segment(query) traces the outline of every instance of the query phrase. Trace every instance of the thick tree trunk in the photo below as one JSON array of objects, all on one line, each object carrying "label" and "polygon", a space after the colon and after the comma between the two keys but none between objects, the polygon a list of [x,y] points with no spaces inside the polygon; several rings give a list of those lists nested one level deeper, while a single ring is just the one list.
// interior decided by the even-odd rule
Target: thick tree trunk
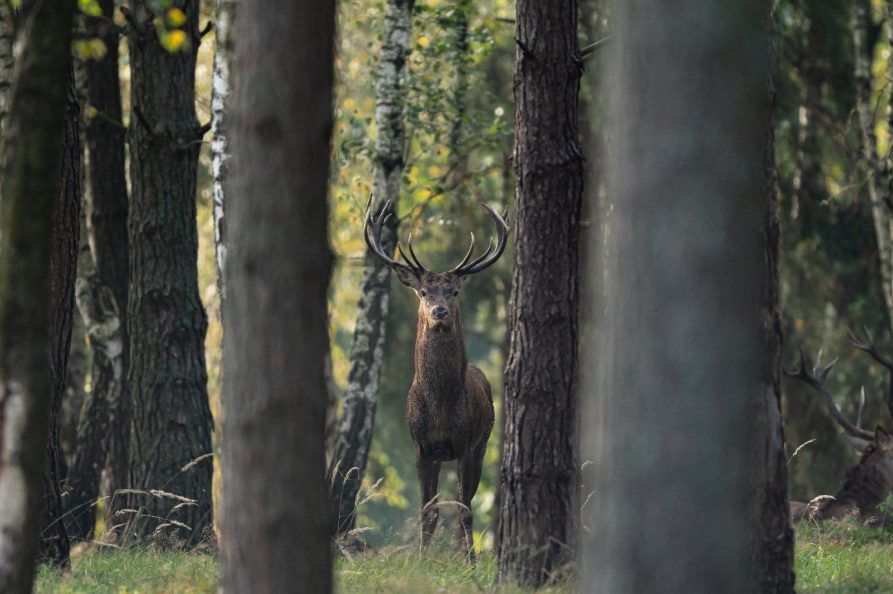
[{"label": "thick tree trunk", "polygon": [[2,164],[3,152],[3,139],[10,108],[11,92],[14,74],[14,66],[13,45],[15,41],[15,22],[11,5],[7,0],[0,1],[0,164]]},{"label": "thick tree trunk", "polygon": [[213,184],[213,205],[215,252],[218,276],[218,289],[222,311],[225,300],[224,272],[226,255],[225,224],[226,181],[230,151],[227,129],[227,117],[229,98],[231,92],[230,71],[233,49],[233,42],[231,32],[236,0],[217,0],[216,13],[216,44],[212,80],[212,101],[211,105],[212,125],[212,140],[211,149]]},{"label": "thick tree trunk", "polygon": [[852,31],[855,66],[854,70],[857,98],[857,111],[862,147],[867,189],[873,217],[880,264],[882,288],[890,322],[893,327],[893,219],[890,212],[893,187],[893,173],[888,159],[882,159],[878,151],[877,139],[875,131],[875,105],[872,99],[872,81],[871,66],[874,54],[874,47],[869,45],[869,30],[871,26],[871,3],[867,0],[855,0],[852,9]]},{"label": "thick tree trunk", "polygon": [[[365,472],[372,436],[384,350],[385,330],[389,302],[390,270],[377,256],[367,249],[350,360],[347,388],[343,400],[343,410],[334,451],[327,476],[330,480],[330,499],[338,534],[346,532],[355,526],[356,499]],[[405,134],[403,111],[406,82],[406,66],[411,42],[413,0],[388,0],[385,17],[384,36],[376,85],[376,124],[378,135],[375,145],[373,208],[376,213],[389,199],[396,210],[399,199],[404,162]],[[395,247],[397,222],[393,217],[382,232],[383,248],[390,251]]]},{"label": "thick tree trunk", "polygon": [[[79,442],[69,482],[71,494],[68,506],[72,536],[90,538],[95,520],[95,503],[100,491],[100,478],[104,468],[107,472],[109,495],[129,486],[131,422],[131,406],[127,382],[129,351],[127,327],[128,273],[128,241],[127,229],[128,201],[125,172],[125,132],[122,122],[121,94],[118,67],[118,31],[111,21],[115,4],[110,0],[100,0],[104,17],[89,19],[88,26],[106,45],[107,52],[103,60],[89,60],[85,66],[89,106],[95,115],[87,120],[86,140],[89,157],[89,178],[90,190],[87,218],[92,254],[88,270],[83,270],[77,285],[77,302],[93,350],[92,385],[79,425]],[[112,497],[108,510],[110,516],[123,507],[123,498]]]},{"label": "thick tree trunk", "polygon": [[[763,212],[764,272],[761,313],[762,349],[763,356],[760,388],[756,393],[753,459],[752,463],[756,473],[751,483],[753,514],[750,519],[751,531],[752,582],[757,592],[793,593],[795,578],[793,570],[793,531],[791,527],[787,490],[787,462],[784,447],[785,443],[781,414],[781,382],[782,326],[779,299],[779,210],[774,142],[774,123],[773,112],[775,97],[770,61],[766,118],[764,126],[763,194],[765,203]],[[768,37],[771,9],[767,2],[765,28]]]},{"label": "thick tree trunk", "polygon": [[74,292],[78,253],[81,191],[80,144],[80,115],[73,70],[70,77],[62,143],[62,156],[59,174],[59,187],[54,207],[53,244],[50,263],[49,370],[52,384],[44,480],[43,519],[41,530],[41,559],[60,565],[67,565],[70,546],[64,523],[60,481],[65,473],[59,434],[61,418],[62,400],[65,394],[69,350],[75,309]]},{"label": "thick tree trunk", "polygon": [[324,362],[328,341],[327,294],[332,258],[329,246],[327,196],[331,130],[335,0],[242,0],[233,36],[239,40],[234,65],[240,84],[233,96],[232,155],[227,218],[232,221],[227,236],[224,390],[222,556],[222,593],[303,591],[326,594],[332,587],[329,507],[326,496],[324,439],[326,406]]},{"label": "thick tree trunk", "polygon": [[561,575],[572,558],[579,518],[577,447],[577,375],[579,231],[583,177],[583,159],[579,141],[577,103],[582,66],[577,41],[577,2],[521,0],[517,5],[515,68],[515,138],[514,161],[517,211],[510,316],[510,350],[506,368],[504,446],[500,478],[499,530],[497,534],[498,579],[538,586]]},{"label": "thick tree trunk", "polygon": [[129,45],[132,77],[130,132],[132,193],[128,221],[130,259],[127,322],[131,353],[127,383],[132,397],[131,488],[142,493],[132,493],[127,507],[136,511],[132,533],[143,537],[170,531],[188,546],[200,541],[211,524],[211,415],[208,402],[204,347],[207,322],[197,286],[196,168],[202,133],[194,109],[195,66],[198,42],[198,2],[178,0],[171,5],[184,11],[186,40],[178,50],[169,53],[159,42],[150,1],[131,0]]},{"label": "thick tree trunk", "polygon": [[[763,381],[765,337],[761,329],[764,279],[765,155],[767,56],[762,4],[742,0],[720,4],[701,0],[661,3],[634,0],[618,4],[614,46],[605,54],[610,74],[603,87],[610,97],[609,202],[601,210],[611,212],[609,233],[600,251],[605,250],[605,270],[590,269],[605,296],[600,311],[598,349],[586,349],[584,392],[593,396],[588,423],[595,495],[586,510],[591,544],[585,555],[583,583],[587,592],[759,592],[758,585],[750,582],[753,460],[755,414],[757,394],[772,404]],[[585,333],[585,345],[596,344],[592,333]]]},{"label": "thick tree trunk", "polygon": [[38,6],[25,36],[24,48],[7,126],[8,157],[3,169],[0,244],[0,419],[0,592],[15,594],[31,592],[34,563],[38,550],[49,412],[54,385],[47,368],[47,356],[53,346],[48,334],[51,317],[50,261],[53,243],[53,210],[60,191],[59,173],[68,76],[71,62],[70,39],[74,4],[65,0],[47,0]]}]

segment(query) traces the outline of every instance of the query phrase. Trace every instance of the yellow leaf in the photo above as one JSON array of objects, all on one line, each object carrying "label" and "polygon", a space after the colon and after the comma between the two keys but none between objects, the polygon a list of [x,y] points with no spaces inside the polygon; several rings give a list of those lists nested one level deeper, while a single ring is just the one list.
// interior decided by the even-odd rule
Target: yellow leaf
[{"label": "yellow leaf", "polygon": [[423,48],[427,48],[430,42],[430,41],[427,36],[422,36],[418,39],[417,43],[419,47]]},{"label": "yellow leaf", "polygon": [[186,23],[186,17],[184,13],[181,9],[177,8],[170,9],[167,14],[167,20],[169,25],[173,27],[180,27]]},{"label": "yellow leaf", "polygon": [[162,33],[160,41],[165,49],[170,52],[188,49],[188,39],[186,33],[180,29],[166,33]]}]

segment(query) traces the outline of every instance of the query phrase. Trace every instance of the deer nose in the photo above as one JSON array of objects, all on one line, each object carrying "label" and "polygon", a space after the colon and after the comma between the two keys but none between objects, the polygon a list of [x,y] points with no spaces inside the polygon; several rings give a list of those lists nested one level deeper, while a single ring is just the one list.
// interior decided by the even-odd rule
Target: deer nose
[{"label": "deer nose", "polygon": [[446,318],[449,312],[448,308],[444,306],[436,306],[432,311],[432,315],[437,319],[441,319]]}]

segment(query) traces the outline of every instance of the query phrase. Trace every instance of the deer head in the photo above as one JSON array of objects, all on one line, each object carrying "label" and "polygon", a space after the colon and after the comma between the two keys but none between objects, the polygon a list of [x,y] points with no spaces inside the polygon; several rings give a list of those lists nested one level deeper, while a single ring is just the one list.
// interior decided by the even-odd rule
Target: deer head
[{"label": "deer head", "polygon": [[411,235],[407,238],[408,257],[401,244],[397,242],[397,250],[403,262],[398,261],[388,255],[382,246],[381,233],[383,225],[394,215],[392,203],[388,200],[377,218],[372,215],[371,196],[365,213],[364,238],[368,247],[392,269],[400,282],[414,290],[420,301],[419,315],[429,329],[441,331],[453,329],[458,320],[458,295],[465,278],[482,271],[494,264],[500,258],[505,248],[509,229],[503,217],[486,204],[480,203],[489,213],[497,228],[497,236],[495,250],[492,237],[486,250],[479,256],[472,260],[474,248],[474,236],[472,232],[470,246],[461,262],[449,271],[439,273],[428,271],[421,263],[412,246]]}]

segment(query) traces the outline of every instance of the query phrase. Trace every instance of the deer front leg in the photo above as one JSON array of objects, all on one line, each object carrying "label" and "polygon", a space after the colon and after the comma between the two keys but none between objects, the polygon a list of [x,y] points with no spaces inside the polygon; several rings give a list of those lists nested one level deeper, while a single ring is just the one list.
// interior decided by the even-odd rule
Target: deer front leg
[{"label": "deer front leg", "polygon": [[484,448],[479,446],[478,451],[471,452],[457,461],[458,487],[458,499],[461,504],[458,513],[458,523],[456,535],[456,539],[463,542],[467,561],[472,564],[476,562],[473,537],[473,516],[471,508],[471,503],[479,485],[481,476]]},{"label": "deer front leg", "polygon": [[420,517],[421,525],[421,546],[422,550],[426,549],[429,543],[438,522],[439,512],[436,501],[440,468],[440,463],[424,457],[418,450],[416,463],[421,499]]}]

